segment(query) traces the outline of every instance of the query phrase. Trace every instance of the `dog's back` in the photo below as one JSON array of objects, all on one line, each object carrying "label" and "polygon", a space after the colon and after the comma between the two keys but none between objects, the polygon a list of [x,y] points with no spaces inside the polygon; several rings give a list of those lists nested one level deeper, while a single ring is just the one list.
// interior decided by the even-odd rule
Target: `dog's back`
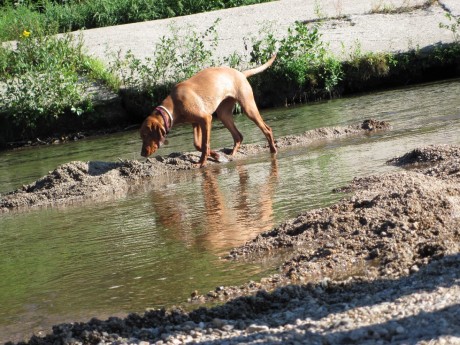
[{"label": "dog's back", "polygon": [[246,91],[249,84],[244,74],[234,69],[227,67],[210,67],[199,72],[190,78],[176,85],[171,92],[170,96],[176,101],[176,106],[181,106],[186,105],[187,107],[194,106],[205,112],[210,114],[214,112],[222,101],[228,98],[239,100],[242,89]]},{"label": "dog's back", "polygon": [[199,84],[207,83],[211,85],[215,85],[217,83],[225,83],[228,77],[233,81],[240,78],[242,74],[246,79],[254,75],[262,72],[269,68],[272,65],[276,58],[276,54],[274,54],[266,63],[260,66],[247,70],[241,72],[235,69],[228,67],[224,66],[216,67],[210,67],[203,70],[199,72],[190,78],[180,83],[176,86],[183,84],[195,85],[195,87]]},{"label": "dog's back", "polygon": [[[272,65],[276,57],[276,54],[264,64],[255,68],[240,72],[240,71],[226,66],[216,67],[209,67],[199,72],[190,78],[176,85],[171,92],[171,96],[175,99],[190,104],[190,97],[196,98],[198,103],[212,113],[223,100],[231,97],[238,101],[242,98],[241,94],[252,93],[252,89],[248,83],[247,78],[264,71]],[[193,89],[193,95],[190,93]]]}]

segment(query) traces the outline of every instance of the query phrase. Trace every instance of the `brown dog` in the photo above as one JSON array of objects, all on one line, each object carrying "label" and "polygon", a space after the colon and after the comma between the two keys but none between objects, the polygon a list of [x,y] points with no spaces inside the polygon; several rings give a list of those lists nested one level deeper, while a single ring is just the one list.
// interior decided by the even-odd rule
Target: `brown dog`
[{"label": "brown dog", "polygon": [[243,137],[234,124],[233,115],[233,109],[236,102],[240,104],[243,111],[262,131],[267,139],[272,153],[277,153],[271,128],[263,121],[255,102],[252,89],[247,78],[263,71],[271,66],[276,56],[273,56],[268,62],[256,68],[241,72],[228,67],[217,67],[205,69],[190,78],[176,85],[171,92],[155,110],[144,121],[140,129],[140,134],[143,142],[141,156],[148,157],[160,147],[173,124],[186,123],[191,123],[194,130],[194,147],[202,153],[199,162],[200,166],[204,166],[209,155],[218,160],[218,153],[210,149],[210,137],[212,116],[214,112],[224,125],[231,133],[234,140],[233,155],[237,152],[241,144]]}]

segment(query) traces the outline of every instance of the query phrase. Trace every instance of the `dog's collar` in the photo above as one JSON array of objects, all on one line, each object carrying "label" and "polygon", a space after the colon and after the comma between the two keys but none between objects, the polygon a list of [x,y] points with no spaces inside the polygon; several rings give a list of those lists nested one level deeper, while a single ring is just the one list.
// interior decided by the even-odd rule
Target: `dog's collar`
[{"label": "dog's collar", "polygon": [[[169,111],[168,109],[167,109],[163,106],[158,106],[154,109],[157,110],[159,112],[162,117],[165,124],[166,134],[170,132],[169,131],[172,127],[173,123],[173,119],[172,115]],[[164,113],[165,113],[169,116],[167,117],[167,115],[166,117]],[[169,117],[169,120],[168,122],[168,118]]]}]

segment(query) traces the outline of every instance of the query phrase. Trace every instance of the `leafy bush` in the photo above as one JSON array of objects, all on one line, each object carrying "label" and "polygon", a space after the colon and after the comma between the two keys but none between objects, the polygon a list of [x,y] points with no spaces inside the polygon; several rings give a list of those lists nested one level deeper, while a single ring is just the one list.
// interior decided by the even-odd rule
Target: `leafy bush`
[{"label": "leafy bush", "polygon": [[11,49],[7,55],[9,68],[0,71],[0,75],[9,76],[13,77],[24,73],[31,70],[42,72],[52,69],[61,68],[75,70],[82,70],[81,62],[84,58],[83,49],[83,44],[80,38],[77,42],[74,36],[68,35],[60,38],[49,36],[36,36],[34,33],[24,30],[19,41],[17,43],[16,49]]},{"label": "leafy bush", "polygon": [[5,81],[1,95],[0,107],[11,124],[19,129],[22,137],[26,137],[35,131],[37,127],[43,128],[52,126],[56,119],[65,113],[72,113],[79,115],[91,109],[91,102],[87,98],[84,91],[86,83],[83,75],[88,74],[87,65],[87,59],[83,53],[81,40],[77,41],[70,35],[59,38],[49,36],[35,37],[25,30],[15,49],[2,48],[0,55],[0,75]]},{"label": "leafy bush", "polygon": [[347,62],[348,69],[347,78],[352,79],[356,82],[366,81],[372,78],[377,78],[386,77],[389,73],[392,67],[396,66],[398,62],[393,54],[389,53],[371,53],[361,54],[355,56]]},{"label": "leafy bush", "polygon": [[[327,46],[321,39],[318,25],[310,27],[298,21],[294,26],[289,28],[287,36],[277,40],[272,33],[260,33],[261,39],[253,40],[253,46],[250,55],[252,63],[260,64],[264,62],[277,51],[277,58],[273,67],[262,75],[257,76],[253,83],[261,93],[273,93],[274,89],[280,94],[288,95],[286,102],[292,102],[316,96],[323,97],[325,91],[330,97],[343,76],[341,62],[332,55]],[[284,85],[284,90],[279,91],[279,85]],[[275,93],[274,98],[279,97]]]},{"label": "leafy bush", "polygon": [[46,73],[42,73],[37,71],[31,71],[7,81],[6,88],[7,97],[6,102],[6,107],[13,125],[22,130],[21,136],[28,137],[37,127],[42,128],[49,128],[53,122],[52,118],[56,119],[64,113],[69,110],[80,116],[84,110],[81,105],[85,104],[81,96],[84,92],[83,88],[76,75],[63,69],[57,70],[50,70]]}]

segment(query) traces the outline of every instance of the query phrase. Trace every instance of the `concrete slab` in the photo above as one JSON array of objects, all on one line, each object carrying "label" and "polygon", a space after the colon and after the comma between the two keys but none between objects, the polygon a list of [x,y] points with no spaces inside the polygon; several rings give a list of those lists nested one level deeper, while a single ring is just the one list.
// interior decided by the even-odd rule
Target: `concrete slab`
[{"label": "concrete slab", "polygon": [[[125,53],[129,50],[138,58],[152,57],[155,52],[155,45],[163,35],[170,36],[170,26],[175,25],[179,30],[179,35],[189,35],[192,26],[199,32],[203,32],[212,25],[216,19],[220,19],[217,29],[219,44],[215,52],[217,57],[222,58],[236,51],[240,53],[245,53],[245,42],[249,42],[249,38],[258,36],[261,29],[268,26],[274,35],[279,37],[286,34],[287,29],[297,21],[307,21],[316,20],[320,17],[327,17],[321,30],[325,39],[336,54],[342,54],[342,44],[346,51],[353,50],[359,44],[362,51],[402,51],[418,47],[423,47],[441,42],[449,42],[453,39],[449,30],[439,28],[439,22],[445,20],[445,10],[440,6],[434,5],[427,9],[422,9],[396,14],[383,14],[401,7],[422,5],[426,0],[306,0],[281,0],[268,3],[211,12],[177,18],[145,22],[83,31],[83,38],[89,53],[104,60],[108,60],[107,51]],[[347,19],[335,19],[345,15]],[[459,0],[442,0],[456,2]]]},{"label": "concrete slab", "polygon": [[426,10],[417,10],[409,13],[393,14],[355,15],[348,20],[343,20],[336,23],[331,22],[327,22],[321,30],[324,41],[329,42],[331,49],[337,55],[345,58],[358,50],[362,52],[400,52],[427,47],[441,43],[448,43],[453,41],[452,33],[446,29],[439,28],[439,23],[445,21],[445,13],[440,7],[436,6]]},{"label": "concrete slab", "polygon": [[453,15],[456,16],[460,16],[460,1],[458,0],[439,0],[440,4]]}]

